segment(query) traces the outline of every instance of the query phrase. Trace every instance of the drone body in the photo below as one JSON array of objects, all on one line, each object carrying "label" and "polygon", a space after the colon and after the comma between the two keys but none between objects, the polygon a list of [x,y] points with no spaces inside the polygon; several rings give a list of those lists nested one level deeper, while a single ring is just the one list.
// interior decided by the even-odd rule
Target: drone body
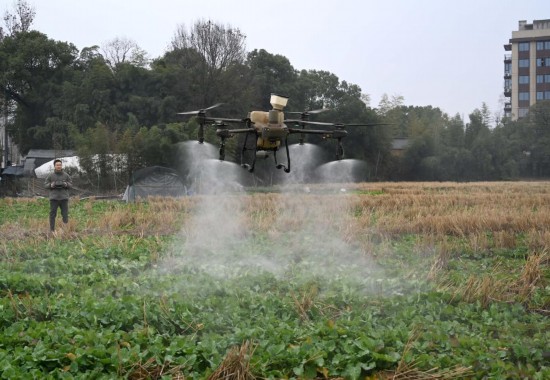
[{"label": "drone body", "polygon": [[268,151],[276,150],[280,147],[282,139],[286,137],[289,133],[288,129],[284,123],[284,115],[282,111],[274,110],[268,111],[270,112],[256,111],[250,112],[249,117],[252,125],[256,131],[257,137],[257,149]]},{"label": "drone body", "polygon": [[[273,108],[268,111],[251,111],[245,119],[214,118],[207,117],[205,112],[219,106],[219,104],[198,111],[182,112],[181,115],[196,115],[199,124],[198,139],[199,143],[204,143],[204,126],[209,125],[217,127],[216,134],[220,139],[219,160],[225,160],[225,140],[239,134],[245,134],[244,142],[241,151],[241,166],[253,173],[257,157],[266,158],[273,152],[276,168],[283,169],[286,173],[290,172],[290,157],[288,145],[288,136],[292,134],[300,134],[300,144],[303,144],[305,134],[321,135],[325,139],[333,139],[337,140],[336,159],[341,160],[344,154],[341,140],[348,134],[343,123],[329,123],[309,121],[309,115],[325,111],[325,109],[301,112],[293,112],[301,115],[300,119],[285,119],[283,108],[287,105],[288,97],[272,94],[270,101]],[[286,151],[287,163],[283,164],[277,161],[277,152],[283,144]],[[247,150],[254,150],[255,153],[251,162],[245,162],[245,154]],[[310,125],[318,125],[334,128],[317,130],[305,129]],[[255,147],[251,148],[246,145],[249,138],[255,139]],[[245,128],[229,128],[227,123],[232,124],[241,124]],[[381,123],[374,124],[352,124],[356,126],[365,126],[380,125]],[[295,128],[289,128],[286,124],[291,124]]]}]

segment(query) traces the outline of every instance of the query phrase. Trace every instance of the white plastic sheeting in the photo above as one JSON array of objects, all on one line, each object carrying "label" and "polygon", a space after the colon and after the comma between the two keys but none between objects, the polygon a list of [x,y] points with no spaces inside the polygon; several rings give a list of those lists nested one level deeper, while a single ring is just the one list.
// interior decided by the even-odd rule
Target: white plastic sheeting
[{"label": "white plastic sheeting", "polygon": [[81,169],[78,156],[71,156],[69,157],[61,157],[51,160],[35,169],[35,174],[37,178],[46,178],[48,174],[54,171],[54,161],[58,159],[62,161],[64,169],[73,168],[78,171],[81,171]]}]

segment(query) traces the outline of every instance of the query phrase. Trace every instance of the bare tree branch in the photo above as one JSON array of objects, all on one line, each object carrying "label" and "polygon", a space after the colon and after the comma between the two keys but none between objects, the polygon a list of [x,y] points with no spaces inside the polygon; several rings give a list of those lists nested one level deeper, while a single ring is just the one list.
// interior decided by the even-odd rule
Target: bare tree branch
[{"label": "bare tree branch", "polygon": [[179,49],[183,50],[188,49],[196,51],[203,60],[204,64],[202,68],[198,68],[201,78],[202,102],[206,105],[213,101],[218,94],[216,94],[215,84],[223,74],[227,70],[233,65],[243,63],[246,55],[245,46],[245,41],[246,37],[239,29],[221,25],[211,21],[200,20],[196,22],[188,32],[183,24],[179,26],[172,41],[172,46],[174,50]]},{"label": "bare tree branch", "polygon": [[[25,32],[29,31],[32,24],[34,20],[36,13],[35,9],[24,0],[18,0],[14,5],[14,13],[10,13],[9,11],[6,11],[3,18],[6,28],[9,36],[19,32]],[[0,40],[4,33],[1,27],[0,30]]]},{"label": "bare tree branch", "polygon": [[234,28],[215,23],[209,20],[207,21],[202,20],[196,22],[188,32],[183,24],[179,26],[172,41],[172,47],[175,49],[181,49],[190,48],[196,50],[204,59],[208,67],[215,70],[223,70],[233,63],[242,63],[245,58],[245,41],[246,37],[238,28]]},{"label": "bare tree branch", "polygon": [[103,54],[106,61],[113,70],[115,70],[117,65],[124,63],[129,63],[141,67],[146,67],[148,64],[147,52],[140,48],[136,42],[127,38],[120,38],[118,37],[105,43],[102,49]]}]

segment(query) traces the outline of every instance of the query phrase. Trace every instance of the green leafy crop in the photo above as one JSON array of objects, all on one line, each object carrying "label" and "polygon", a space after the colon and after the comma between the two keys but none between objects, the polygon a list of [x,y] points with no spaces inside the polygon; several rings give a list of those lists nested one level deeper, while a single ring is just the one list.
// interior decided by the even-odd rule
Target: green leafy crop
[{"label": "green leafy crop", "polygon": [[[439,373],[474,378],[526,378],[541,379],[550,377],[548,353],[550,338],[548,268],[541,264],[537,285],[524,297],[519,287],[509,286],[505,292],[482,294],[486,273],[493,274],[487,285],[522,284],[528,252],[515,248],[474,254],[468,248],[460,251],[461,237],[446,237],[452,257],[433,277],[433,266],[443,254],[433,245],[428,247],[420,234],[405,234],[378,241],[375,251],[367,251],[358,244],[326,234],[314,237],[297,233],[255,232],[224,242],[206,241],[192,242],[189,228],[170,234],[144,234],[121,225],[115,229],[89,231],[89,218],[109,218],[121,212],[137,220],[155,204],[127,205],[105,201],[80,202],[71,210],[76,226],[70,232],[53,237],[28,236],[19,241],[11,239],[0,242],[0,378],[206,378],[222,365],[232,349],[250,341],[250,351],[240,351],[250,373],[260,378],[380,378],[401,373]],[[0,228],[47,213],[44,202],[0,201]],[[357,216],[357,207],[349,207],[351,221]],[[371,192],[358,192],[357,197],[379,196]]]}]

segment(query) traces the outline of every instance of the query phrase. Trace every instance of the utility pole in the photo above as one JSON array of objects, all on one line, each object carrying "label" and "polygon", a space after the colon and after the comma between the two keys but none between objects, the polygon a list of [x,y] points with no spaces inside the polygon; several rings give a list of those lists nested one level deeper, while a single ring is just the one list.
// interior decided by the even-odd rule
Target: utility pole
[{"label": "utility pole", "polygon": [[7,129],[8,121],[8,100],[7,93],[5,93],[4,100],[4,110],[3,125],[4,137],[3,135],[4,140],[3,149],[4,157],[3,163],[5,169],[7,166],[9,154],[8,143],[8,133]]},{"label": "utility pole", "polygon": [[8,163],[9,152],[8,141],[8,99],[7,94],[5,94],[4,101],[4,133],[4,168],[6,168]]}]

